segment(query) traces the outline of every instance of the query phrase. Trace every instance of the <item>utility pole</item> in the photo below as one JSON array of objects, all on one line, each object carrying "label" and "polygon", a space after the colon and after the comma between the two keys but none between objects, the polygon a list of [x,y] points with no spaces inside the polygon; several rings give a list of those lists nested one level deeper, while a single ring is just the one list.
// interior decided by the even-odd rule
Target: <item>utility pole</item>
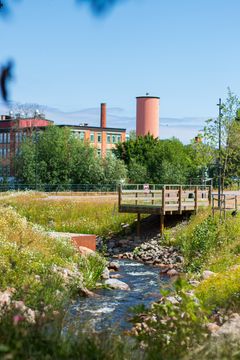
[{"label": "utility pole", "polygon": [[219,103],[216,105],[219,107],[218,124],[218,133],[219,137],[218,146],[218,208],[221,209],[221,197],[222,179],[222,165],[221,146],[221,141],[222,123],[222,102],[220,97],[219,99]]}]

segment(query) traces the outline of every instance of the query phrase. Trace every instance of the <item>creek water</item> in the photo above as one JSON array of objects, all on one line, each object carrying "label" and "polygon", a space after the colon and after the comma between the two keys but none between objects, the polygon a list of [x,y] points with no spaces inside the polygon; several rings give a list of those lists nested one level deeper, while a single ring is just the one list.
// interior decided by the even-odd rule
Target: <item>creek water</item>
[{"label": "creek water", "polygon": [[111,330],[116,331],[130,329],[131,327],[129,320],[131,313],[130,309],[135,306],[142,305],[149,307],[151,303],[160,299],[160,289],[166,289],[171,287],[170,279],[166,276],[160,276],[159,268],[129,260],[117,260],[120,265],[120,269],[117,273],[121,275],[120,280],[128,284],[130,288],[129,291],[106,289],[99,289],[94,292],[101,296],[94,298],[80,298],[70,307],[65,320],[66,327],[76,331],[80,330],[86,327],[96,331]]}]

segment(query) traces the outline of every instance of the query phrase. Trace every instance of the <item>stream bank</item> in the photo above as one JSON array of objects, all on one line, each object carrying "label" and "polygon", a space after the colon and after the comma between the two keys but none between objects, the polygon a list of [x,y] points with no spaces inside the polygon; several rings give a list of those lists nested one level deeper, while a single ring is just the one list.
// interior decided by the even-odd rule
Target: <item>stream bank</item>
[{"label": "stream bank", "polygon": [[69,309],[65,322],[65,326],[78,331],[85,327],[90,328],[95,331],[111,330],[118,332],[122,330],[126,330],[131,329],[132,325],[129,321],[130,313],[129,309],[135,306],[142,306],[149,307],[154,302],[160,300],[160,289],[169,289],[172,285],[172,279],[165,275],[160,276],[159,272],[159,268],[134,261],[126,259],[122,259],[118,261],[120,267],[118,272],[121,281],[129,285],[130,290],[126,291],[122,290],[101,288],[95,291],[98,297],[79,298]]}]

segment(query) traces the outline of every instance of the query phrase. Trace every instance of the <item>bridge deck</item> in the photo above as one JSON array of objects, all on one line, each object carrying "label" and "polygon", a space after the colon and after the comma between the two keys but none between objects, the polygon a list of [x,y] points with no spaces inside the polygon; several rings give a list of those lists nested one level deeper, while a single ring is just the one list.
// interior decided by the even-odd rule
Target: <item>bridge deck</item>
[{"label": "bridge deck", "polygon": [[126,185],[121,185],[119,188],[118,200],[119,212],[124,213],[134,213],[138,214],[138,226],[137,231],[140,236],[140,214],[160,214],[160,232],[163,233],[164,223],[164,214],[181,214],[184,212],[197,212],[199,207],[208,207],[211,203],[211,187],[199,185],[197,186],[173,185],[155,185],[141,184],[135,185],[130,184]]}]

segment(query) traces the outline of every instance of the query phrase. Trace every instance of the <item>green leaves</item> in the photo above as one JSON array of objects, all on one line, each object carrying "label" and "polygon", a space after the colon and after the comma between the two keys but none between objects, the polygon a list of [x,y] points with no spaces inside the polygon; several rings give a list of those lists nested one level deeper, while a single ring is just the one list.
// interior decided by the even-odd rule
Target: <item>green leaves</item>
[{"label": "green leaves", "polygon": [[15,160],[16,178],[24,184],[31,185],[37,184],[40,189],[42,184],[58,185],[61,184],[105,184],[114,183],[121,179],[125,179],[127,175],[126,169],[124,163],[112,156],[109,156],[104,159],[98,157],[95,148],[75,137],[69,129],[50,126],[42,132],[38,134],[38,138],[36,143],[33,133],[32,137],[28,138],[21,144],[20,151],[16,156]]}]

